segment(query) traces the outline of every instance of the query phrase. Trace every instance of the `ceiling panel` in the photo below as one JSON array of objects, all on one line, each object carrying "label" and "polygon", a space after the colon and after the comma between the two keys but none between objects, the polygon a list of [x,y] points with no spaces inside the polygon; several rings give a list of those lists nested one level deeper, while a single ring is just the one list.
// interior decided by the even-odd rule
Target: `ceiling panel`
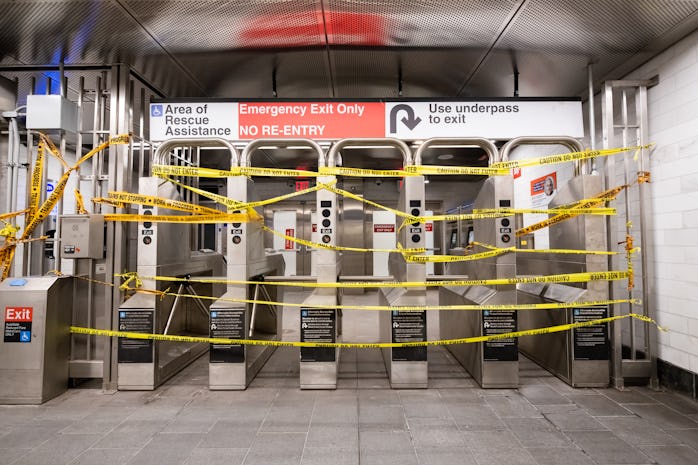
[{"label": "ceiling panel", "polygon": [[275,48],[321,46],[325,44],[321,0],[270,1],[266,0],[238,0],[234,1],[212,0],[122,0],[122,2],[146,29],[171,52],[193,51],[200,50],[215,51],[248,48]]},{"label": "ceiling panel", "polygon": [[483,1],[479,0],[413,0],[391,1],[359,0],[325,0],[325,15],[327,26],[328,40],[331,45],[358,45],[428,47],[476,47],[490,45],[514,8],[522,1],[520,0]]},{"label": "ceiling panel", "polygon": [[282,97],[400,97],[404,97],[513,96],[513,73],[518,68],[521,96],[579,95],[586,87],[586,63],[593,62],[596,79],[620,77],[698,27],[698,0],[586,0],[400,0],[0,0],[0,64],[33,64],[128,63],[171,97],[190,96],[260,97],[265,98]]}]

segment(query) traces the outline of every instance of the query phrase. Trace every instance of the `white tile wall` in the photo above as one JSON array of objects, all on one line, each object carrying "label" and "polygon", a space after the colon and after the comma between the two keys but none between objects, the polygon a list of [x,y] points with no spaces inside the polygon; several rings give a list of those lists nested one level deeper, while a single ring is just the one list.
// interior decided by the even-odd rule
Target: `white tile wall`
[{"label": "white tile wall", "polygon": [[656,309],[659,322],[669,328],[669,333],[659,336],[659,358],[698,374],[698,30],[630,74],[626,79],[646,79],[659,74],[659,84],[648,91],[649,141],[658,144],[651,157],[652,184],[650,190],[653,212],[651,238],[653,275],[651,276],[652,302]]}]

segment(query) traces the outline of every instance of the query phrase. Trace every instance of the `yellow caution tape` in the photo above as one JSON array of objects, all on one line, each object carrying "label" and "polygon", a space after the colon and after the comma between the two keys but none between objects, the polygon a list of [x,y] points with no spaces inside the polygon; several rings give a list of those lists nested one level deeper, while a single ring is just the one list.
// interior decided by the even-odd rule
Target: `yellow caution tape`
[{"label": "yellow caution tape", "polygon": [[267,280],[259,281],[232,280],[200,277],[183,278],[164,276],[144,276],[139,278],[136,273],[115,274],[115,276],[126,278],[130,283],[133,279],[167,282],[189,282],[213,284],[248,285],[256,285],[260,284],[278,286],[309,288],[397,288],[420,287],[454,287],[489,286],[540,283],[582,283],[592,281],[609,281],[626,279],[630,276],[628,271],[607,271],[603,272],[591,272],[551,275],[545,276],[527,276],[511,278],[450,280],[415,282],[381,281],[383,282],[367,281],[320,283],[312,282],[284,281],[271,281]]},{"label": "yellow caution tape", "polygon": [[[200,195],[214,201],[231,209],[250,209],[272,204],[285,200],[317,191],[321,189],[322,187],[318,185],[313,187],[268,199],[259,201],[247,202],[242,202],[220,195],[182,184],[170,178],[163,178],[177,185]],[[336,181],[333,182],[326,185],[333,185]]]},{"label": "yellow caution tape", "polygon": [[254,176],[279,177],[316,177],[320,175],[316,172],[312,171],[289,169],[256,167],[255,167],[235,167],[230,170],[233,175]]},{"label": "yellow caution tape", "polygon": [[1,214],[0,215],[0,221],[3,221],[29,212],[29,209],[24,209],[26,210],[23,210],[12,212]]},{"label": "yellow caution tape", "polygon": [[79,214],[87,214],[88,212],[85,207],[85,205],[83,197],[79,189],[74,189],[74,194],[76,202],[76,212]]},{"label": "yellow caution tape", "polygon": [[493,209],[474,209],[472,213],[477,213],[481,214],[488,213],[498,213],[502,216],[508,216],[516,214],[537,214],[566,213],[578,215],[578,214],[593,215],[603,215],[607,216],[616,214],[617,212],[615,208],[610,208],[600,207],[598,208],[556,208],[555,210],[547,209],[517,209],[513,208]]},{"label": "yellow caution tape", "polygon": [[397,210],[366,199],[361,196],[357,195],[345,190],[338,188],[326,183],[318,183],[318,186],[324,189],[341,196],[353,199],[374,207],[394,213],[398,217],[404,218],[414,223],[419,221],[419,217]]},{"label": "yellow caution tape", "polygon": [[[578,216],[578,214],[573,212],[577,209],[592,208],[597,205],[600,205],[608,201],[615,199],[620,192],[628,187],[627,185],[623,185],[605,191],[591,199],[587,199],[577,202],[570,207],[573,211],[572,213],[566,213],[558,214],[548,219],[523,228],[516,231],[516,238],[530,233],[559,223]],[[556,213],[559,211],[553,208],[550,213]]]},{"label": "yellow caution tape", "polygon": [[505,168],[487,167],[471,167],[449,166],[421,165],[423,166],[412,165],[404,167],[405,172],[412,174],[425,175],[480,175],[489,176],[510,175],[511,173],[510,169]]},{"label": "yellow caution tape", "polygon": [[41,195],[41,185],[43,176],[44,154],[44,139],[41,137],[38,143],[37,156],[31,180],[29,205],[28,210],[28,216],[29,218],[33,217],[38,209]]},{"label": "yellow caution tape", "polygon": [[357,343],[343,342],[329,343],[264,340],[219,338],[153,334],[97,329],[71,326],[70,333],[77,334],[126,338],[135,339],[179,342],[235,345],[247,345],[285,347],[312,347],[335,348],[384,348],[417,347],[449,345],[485,342],[493,340],[505,339],[567,331],[577,328],[600,325],[627,318],[632,318],[655,325],[661,330],[665,330],[652,319],[642,315],[632,313],[628,314],[587,321],[534,329],[492,335],[443,340],[400,343]]},{"label": "yellow caution tape", "polygon": [[[127,134],[122,134],[112,138],[96,147],[91,150],[77,161],[75,165],[71,167],[64,173],[51,194],[40,207],[33,211],[31,209],[31,205],[28,213],[24,230],[19,240],[13,244],[8,244],[8,248],[2,256],[0,262],[2,268],[2,272],[0,276],[0,282],[8,277],[12,264],[15,255],[16,243],[24,241],[28,241],[31,235],[39,224],[44,221],[61,198],[71,173],[79,168],[80,165],[91,158],[98,153],[111,145],[120,144],[128,144],[131,137]],[[40,192],[41,183],[42,173],[36,173],[36,167],[32,177],[31,192]],[[56,156],[64,163],[63,157],[53,144],[49,138],[41,133],[41,138],[51,151]],[[43,162],[36,164],[43,165]]]},{"label": "yellow caution tape", "polygon": [[[520,253],[534,253],[557,254],[570,254],[593,255],[616,255],[618,252],[610,251],[596,251],[572,249],[524,249],[514,248],[513,252]],[[471,244],[492,250],[497,250],[497,247],[476,241]]]},{"label": "yellow caution tape", "polygon": [[[617,299],[615,300],[603,300],[579,302],[555,302],[530,304],[471,305],[467,304],[455,305],[392,306],[372,305],[336,305],[332,308],[347,310],[384,311],[398,310],[403,311],[435,311],[439,310],[452,311],[499,310],[541,310],[560,309],[581,306],[607,305],[624,303],[641,304],[641,299]],[[258,300],[254,299],[243,299],[207,296],[195,294],[177,293],[167,291],[158,291],[150,289],[144,289],[137,287],[130,287],[122,285],[120,289],[142,293],[157,294],[162,298],[166,296],[191,298],[196,299],[273,306],[316,308],[327,308],[327,306],[298,303]]]},{"label": "yellow caution tape", "polygon": [[109,192],[108,195],[109,200],[117,202],[144,205],[150,205],[174,210],[203,215],[215,215],[224,214],[225,212],[210,208],[186,202],[159,197],[140,194],[136,194],[125,192]]},{"label": "yellow caution tape", "polygon": [[350,177],[401,177],[416,176],[417,174],[408,172],[403,170],[380,170],[359,168],[347,167],[322,167],[318,170],[320,175],[338,175]]},{"label": "yellow caution tape", "polygon": [[572,152],[561,154],[550,155],[537,158],[517,160],[511,161],[494,163],[491,168],[504,168],[509,169],[554,164],[572,161],[588,159],[608,156],[632,150],[640,150],[652,147],[655,144],[646,144],[648,145],[617,148],[613,149],[595,150],[590,150],[578,152]]},{"label": "yellow caution tape", "polygon": [[207,168],[188,166],[153,165],[151,169],[153,176],[168,176],[191,177],[221,178],[225,178],[232,175],[229,170],[222,170]]},{"label": "yellow caution tape", "polygon": [[508,252],[512,252],[516,249],[513,247],[509,248],[499,248],[495,250],[467,255],[419,255],[405,256],[405,261],[412,263],[446,263],[470,261],[485,259],[499,256]]},{"label": "yellow caution tape", "polygon": [[260,228],[277,236],[296,243],[310,247],[338,251],[365,252],[397,252],[405,254],[412,254],[425,253],[427,249],[423,248],[403,249],[375,249],[338,246],[314,242],[288,235],[275,230],[266,226]]},{"label": "yellow caution tape", "polygon": [[104,221],[132,222],[144,222],[167,223],[183,223],[202,224],[237,223],[250,222],[249,215],[240,213],[234,214],[221,213],[216,215],[149,215],[127,214],[110,214],[104,215]]},{"label": "yellow caution tape", "polygon": [[64,169],[70,169],[70,167],[60,152],[51,139],[44,134],[40,132],[40,140],[43,140],[46,145],[49,148],[49,152],[63,165]]}]

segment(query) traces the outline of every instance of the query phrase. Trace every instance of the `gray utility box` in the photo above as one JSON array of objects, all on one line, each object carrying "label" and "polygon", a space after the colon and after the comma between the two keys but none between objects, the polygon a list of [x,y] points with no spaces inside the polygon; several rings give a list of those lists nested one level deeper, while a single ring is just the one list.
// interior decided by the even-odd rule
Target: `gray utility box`
[{"label": "gray utility box", "polygon": [[64,215],[60,217],[61,225],[60,249],[62,258],[85,258],[100,259],[104,257],[104,215],[94,214],[88,215]]},{"label": "gray utility box", "polygon": [[69,277],[27,277],[25,278],[10,278],[0,283],[0,309],[3,313],[3,324],[4,334],[0,344],[0,404],[40,404],[63,393],[68,388],[70,344],[70,328],[73,306],[73,280]]}]

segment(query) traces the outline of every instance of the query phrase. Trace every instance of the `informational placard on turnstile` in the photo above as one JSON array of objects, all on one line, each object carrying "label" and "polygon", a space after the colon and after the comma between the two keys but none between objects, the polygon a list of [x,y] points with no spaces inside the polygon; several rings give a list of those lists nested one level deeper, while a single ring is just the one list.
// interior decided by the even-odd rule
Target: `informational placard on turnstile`
[{"label": "informational placard on turnstile", "polygon": [[[608,360],[610,349],[608,330],[608,323],[585,327],[575,328],[573,332],[574,360]],[[573,308],[572,311],[573,323],[579,323],[608,317],[608,308],[604,306],[595,307]]]},{"label": "informational placard on turnstile", "polygon": [[[118,363],[153,363],[153,340],[147,340],[123,338],[118,338]],[[119,331],[141,333],[153,334],[154,328],[154,312],[151,310],[119,310]]]},{"label": "informational placard on turnstile", "polygon": [[[312,342],[316,343],[327,342],[331,343],[336,342],[336,309],[326,309],[306,308],[302,307],[300,320],[301,328],[301,342]],[[300,352],[302,362],[332,362],[336,360],[336,349],[332,348],[310,347],[301,347]]]},{"label": "informational placard on turnstile", "polygon": [[27,343],[31,342],[33,314],[33,307],[6,307],[4,314],[4,337],[3,341],[6,343]]},{"label": "informational placard on turnstile", "polygon": [[[482,312],[483,336],[489,336],[513,332],[517,330],[517,315],[516,311],[485,310]],[[483,357],[484,361],[514,361],[518,360],[518,347],[516,338],[504,338],[483,342]]]},{"label": "informational placard on turnstile", "polygon": [[[210,311],[210,337],[217,338],[245,339],[245,321],[246,309],[244,308],[226,309],[218,309]],[[239,344],[210,344],[210,363],[245,363],[245,350],[243,345]]]},{"label": "informational placard on turnstile", "polygon": [[[392,330],[392,343],[419,342],[426,341],[426,311],[403,311],[393,310],[391,322]],[[400,347],[392,349],[392,361],[427,361],[427,347]]]}]

